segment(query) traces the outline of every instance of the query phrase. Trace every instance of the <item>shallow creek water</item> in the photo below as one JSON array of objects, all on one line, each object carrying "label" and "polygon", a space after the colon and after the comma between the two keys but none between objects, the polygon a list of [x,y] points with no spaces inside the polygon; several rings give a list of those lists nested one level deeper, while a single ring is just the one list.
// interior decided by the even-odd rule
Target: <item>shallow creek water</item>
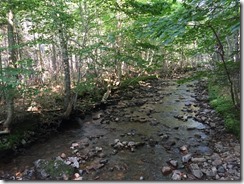
[{"label": "shallow creek water", "polygon": [[[73,142],[79,143],[86,142],[90,143],[87,147],[80,151],[81,154],[88,152],[91,148],[101,147],[104,158],[108,160],[104,167],[96,170],[92,170],[82,175],[83,180],[140,180],[140,178],[146,180],[170,180],[170,176],[163,176],[161,169],[170,158],[178,161],[180,167],[182,166],[181,161],[181,155],[179,148],[184,145],[189,145],[189,152],[198,155],[210,154],[212,151],[208,146],[208,141],[209,137],[204,133],[205,125],[189,117],[186,122],[173,117],[179,115],[184,115],[188,112],[183,112],[189,105],[193,112],[188,114],[194,116],[194,112],[197,112],[198,108],[195,104],[194,91],[193,83],[178,85],[175,82],[159,80],[155,83],[142,83],[140,89],[131,90],[131,99],[120,100],[118,104],[108,106],[106,110],[97,112],[90,116],[87,116],[84,120],[80,120],[80,127],[73,129],[72,128],[50,139],[46,142],[36,144],[9,162],[0,164],[0,169],[12,173],[21,172],[27,168],[33,167],[33,161],[40,159],[52,159],[64,153],[69,156],[73,150],[69,148]],[[122,141],[144,142],[145,144],[137,148],[133,151],[126,149],[119,150],[114,154],[114,149],[111,145],[116,138]],[[80,165],[80,169],[84,170],[89,166],[99,161],[100,158],[96,158]],[[130,103],[137,101],[144,101],[144,105],[130,105]],[[168,135],[168,140],[162,140],[161,135]],[[102,116],[95,120],[93,117],[100,113]]]}]

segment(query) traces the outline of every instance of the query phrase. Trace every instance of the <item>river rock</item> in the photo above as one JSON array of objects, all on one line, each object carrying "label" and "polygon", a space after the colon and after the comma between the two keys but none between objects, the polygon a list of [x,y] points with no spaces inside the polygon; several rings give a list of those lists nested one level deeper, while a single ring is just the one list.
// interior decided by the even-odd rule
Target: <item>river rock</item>
[{"label": "river rock", "polygon": [[171,166],[176,169],[178,166],[178,161],[174,160],[169,160],[167,163]]},{"label": "river rock", "polygon": [[166,134],[162,135],[160,137],[162,141],[164,141],[168,139],[170,137]]},{"label": "river rock", "polygon": [[218,173],[225,173],[225,168],[224,167],[220,165],[220,166],[217,167],[217,169]]},{"label": "river rock", "polygon": [[76,180],[79,181],[84,179],[80,176],[80,174],[79,173],[75,173],[74,175],[74,179],[72,180]]},{"label": "river rock", "polygon": [[104,116],[103,113],[100,112],[96,114],[92,117],[94,119],[92,120],[97,120]]},{"label": "river rock", "polygon": [[178,170],[174,170],[172,175],[171,178],[173,180],[181,180],[182,179],[181,172]]},{"label": "river rock", "polygon": [[124,146],[125,145],[120,142],[119,142],[117,143],[113,146],[115,149],[122,149]]},{"label": "river rock", "polygon": [[214,166],[218,166],[222,164],[222,160],[221,159],[217,159],[213,161],[212,164]]},{"label": "river rock", "polygon": [[187,154],[183,156],[182,157],[182,162],[185,163],[189,162],[191,160],[192,156],[192,154],[188,153],[190,154]]},{"label": "river rock", "polygon": [[222,143],[221,142],[217,142],[216,144],[215,142],[215,150],[220,153],[223,152],[224,148]]},{"label": "river rock", "polygon": [[78,148],[79,146],[79,144],[77,143],[72,143],[71,148],[72,149]]},{"label": "river rock", "polygon": [[206,162],[206,159],[204,157],[200,157],[198,158],[191,158],[191,161],[194,162]]},{"label": "river rock", "polygon": [[180,151],[184,154],[188,153],[188,146],[186,145],[184,145],[180,147]]},{"label": "river rock", "polygon": [[97,152],[101,152],[103,150],[102,147],[96,147],[95,150]]},{"label": "river rock", "polygon": [[22,139],[21,142],[22,145],[26,145],[27,143],[25,139]]},{"label": "river rock", "polygon": [[164,166],[162,169],[162,173],[164,176],[169,175],[172,171],[171,167],[168,166]]},{"label": "river rock", "polygon": [[100,164],[104,164],[108,163],[108,159],[103,159],[99,161]]},{"label": "river rock", "polygon": [[189,102],[185,103],[185,106],[189,106],[193,105]]},{"label": "river rock", "polygon": [[31,180],[35,179],[35,171],[33,167],[30,169],[25,169],[23,173],[22,174],[22,180]]},{"label": "river rock", "polygon": [[216,127],[216,123],[211,122],[210,125],[211,128],[215,128]]},{"label": "river rock", "polygon": [[75,168],[79,168],[79,158],[77,157],[69,157],[68,156],[67,161],[70,161],[72,163],[70,165]]},{"label": "river rock", "polygon": [[66,155],[67,154],[63,153],[59,156],[63,159],[67,158],[66,157]]},{"label": "river rock", "polygon": [[135,142],[133,141],[129,141],[127,145],[129,146],[127,147],[131,147],[135,146]]},{"label": "river rock", "polygon": [[201,116],[201,122],[205,122],[207,119],[207,117],[203,116]]},{"label": "river rock", "polygon": [[193,175],[199,179],[202,178],[203,174],[198,165],[194,163],[190,164],[190,167],[189,167]]},{"label": "river rock", "polygon": [[115,139],[114,142],[115,144],[121,141],[119,139]]}]

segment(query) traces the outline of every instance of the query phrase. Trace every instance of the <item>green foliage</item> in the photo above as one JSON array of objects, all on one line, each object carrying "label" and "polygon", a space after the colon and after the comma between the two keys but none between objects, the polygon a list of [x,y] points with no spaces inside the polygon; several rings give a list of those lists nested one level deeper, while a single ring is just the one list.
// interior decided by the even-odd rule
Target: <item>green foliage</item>
[{"label": "green foliage", "polygon": [[5,150],[10,149],[19,144],[20,140],[22,140],[23,136],[24,138],[23,134],[19,133],[15,133],[15,134],[8,135],[6,138],[2,139],[2,141],[0,143],[0,150]]},{"label": "green foliage", "polygon": [[64,163],[63,161],[59,160],[53,160],[49,161],[41,160],[40,167],[49,175],[51,179],[56,179],[61,178],[64,176],[62,175],[71,176],[73,174],[74,170],[72,167]]},{"label": "green foliage", "polygon": [[210,74],[209,71],[198,71],[194,72],[191,76],[181,79],[177,80],[178,85],[179,84],[181,84],[191,81],[198,80],[204,78],[208,78]]},{"label": "green foliage", "polygon": [[[127,0],[123,5],[122,7],[124,11],[125,12],[130,15],[137,16],[141,15],[139,14],[144,14],[152,16],[155,15],[159,15],[165,12],[167,12],[169,11],[171,7],[170,3],[169,3],[165,1],[154,0],[143,2],[144,1]],[[135,9],[138,11],[133,11]]]},{"label": "green foliage", "polygon": [[91,98],[89,99],[93,102],[100,101],[102,97],[103,93],[105,93],[106,90],[105,87],[101,86],[98,87],[94,80],[95,79],[90,78],[90,80],[85,81],[81,82],[75,86],[74,90],[78,95],[81,98],[85,97],[86,98]]},{"label": "green foliage", "polygon": [[76,86],[74,90],[75,92],[82,96],[86,93],[88,94],[93,91],[94,91],[95,87],[96,87],[94,82],[92,81],[84,81],[86,82],[81,82],[78,84]]},{"label": "green foliage", "polygon": [[156,79],[157,77],[156,75],[153,75],[149,76],[142,76],[131,78],[126,79],[122,81],[120,85],[120,89],[125,89],[129,87],[127,86],[134,86],[138,85],[140,81],[144,81],[152,79]]},{"label": "green foliage", "polygon": [[240,113],[234,106],[232,102],[231,98],[229,94],[226,94],[226,90],[221,86],[217,85],[217,84],[210,81],[208,86],[210,103],[212,107],[216,109],[217,112],[221,114],[224,119],[225,123],[225,126],[228,131],[233,133],[239,137],[240,137]]}]

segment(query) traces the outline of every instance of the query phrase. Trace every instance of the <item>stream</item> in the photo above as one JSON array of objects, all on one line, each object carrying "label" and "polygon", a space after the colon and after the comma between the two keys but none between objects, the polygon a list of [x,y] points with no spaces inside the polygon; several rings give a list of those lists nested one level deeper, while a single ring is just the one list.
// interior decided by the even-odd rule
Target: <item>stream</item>
[{"label": "stream", "polygon": [[91,114],[82,119],[77,118],[78,127],[68,129],[45,142],[35,144],[7,163],[1,162],[0,166],[0,170],[11,174],[24,172],[26,170],[33,168],[33,162],[39,159],[51,160],[63,154],[63,157],[74,156],[79,157],[79,167],[78,169],[83,180],[147,180],[152,181],[167,180],[171,180],[171,175],[162,174],[162,167],[167,165],[168,161],[173,160],[177,162],[177,170],[187,173],[191,173],[182,161],[183,154],[180,148],[183,146],[187,147],[187,153],[191,153],[191,157],[199,157],[210,156],[213,152],[209,145],[211,128],[208,124],[197,121],[194,117],[198,113],[199,107],[196,101],[195,86],[197,82],[190,82],[179,85],[173,81],[160,79],[140,83],[140,87],[136,88],[132,87],[122,92],[122,97],[119,92],[114,94],[109,100],[118,102],[113,105],[108,105],[105,110],[100,110]]}]

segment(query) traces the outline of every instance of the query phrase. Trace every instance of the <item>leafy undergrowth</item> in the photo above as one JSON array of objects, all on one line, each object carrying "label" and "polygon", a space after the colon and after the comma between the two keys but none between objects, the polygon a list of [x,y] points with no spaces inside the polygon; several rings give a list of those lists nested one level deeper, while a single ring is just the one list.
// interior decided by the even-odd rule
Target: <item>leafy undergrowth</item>
[{"label": "leafy undergrowth", "polygon": [[236,109],[232,102],[230,95],[227,93],[226,92],[226,91],[230,91],[222,86],[217,86],[219,85],[214,84],[210,81],[208,86],[209,94],[210,105],[220,114],[221,114],[224,119],[225,123],[225,126],[227,130],[235,135],[239,138],[240,138],[240,111]]},{"label": "leafy undergrowth", "polygon": [[129,78],[122,81],[119,88],[122,89],[124,89],[128,87],[129,86],[134,86],[138,85],[140,81],[143,81],[152,79],[156,79],[158,77],[155,75],[152,75],[148,76],[140,76],[132,78]]},{"label": "leafy undergrowth", "polygon": [[177,80],[178,85],[179,84],[182,84],[190,81],[197,80],[204,78],[209,76],[209,71],[205,70],[201,70],[203,71],[199,71],[190,73],[192,75],[189,75],[189,76],[182,79]]},{"label": "leafy undergrowth", "polygon": [[37,129],[38,125],[38,121],[40,120],[40,116],[38,114],[26,113],[23,115],[16,117],[17,120],[12,124],[11,129],[11,133],[7,135],[1,135],[0,142],[0,150],[5,150],[18,147],[21,144],[25,144],[26,140],[28,140],[34,131]]}]

